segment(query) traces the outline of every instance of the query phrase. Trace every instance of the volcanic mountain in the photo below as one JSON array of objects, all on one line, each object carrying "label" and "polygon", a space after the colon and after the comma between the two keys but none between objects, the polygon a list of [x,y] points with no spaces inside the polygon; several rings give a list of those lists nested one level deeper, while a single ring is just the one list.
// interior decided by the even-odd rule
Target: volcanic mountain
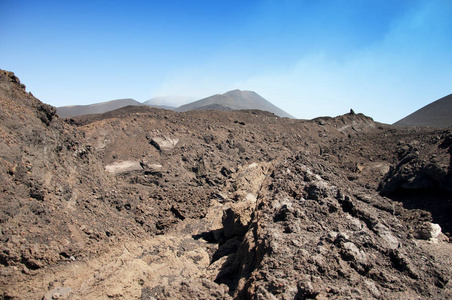
[{"label": "volcanic mountain", "polygon": [[88,114],[98,114],[103,113],[117,109],[127,106],[139,106],[143,105],[143,104],[133,99],[129,98],[121,99],[114,100],[98,103],[87,105],[77,105],[69,106],[57,107],[57,112],[59,116],[63,118],[67,117],[71,117]]},{"label": "volcanic mountain", "polygon": [[266,111],[273,113],[279,117],[295,118],[274,105],[253,91],[232,90],[223,94],[218,94],[190,103],[179,107],[175,111],[181,112],[195,110],[235,110],[254,109]]},{"label": "volcanic mountain", "polygon": [[444,128],[452,126],[452,94],[450,94],[425,106],[404,118],[394,123],[394,125],[407,126],[428,126],[440,128]]},{"label": "volcanic mountain", "polygon": [[223,111],[242,110],[246,109],[268,111],[280,117],[295,118],[274,105],[253,91],[232,90],[223,94],[218,94],[193,102],[181,106],[176,108],[171,104],[191,100],[187,97],[179,96],[154,97],[142,103],[130,98],[114,100],[105,102],[88,105],[65,106],[56,108],[58,115],[63,118],[79,116],[89,114],[100,114],[127,106],[147,106],[182,112],[194,110],[218,110]]}]

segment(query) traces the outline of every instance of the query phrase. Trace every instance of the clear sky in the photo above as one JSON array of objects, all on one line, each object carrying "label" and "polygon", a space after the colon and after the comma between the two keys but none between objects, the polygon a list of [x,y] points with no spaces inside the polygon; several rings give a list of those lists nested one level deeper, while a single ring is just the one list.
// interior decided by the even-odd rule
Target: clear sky
[{"label": "clear sky", "polygon": [[179,95],[201,98],[235,89],[252,90],[296,117],[306,119],[321,116],[334,116],[349,112],[350,107],[381,122],[392,123],[433,101],[452,93],[452,0],[223,0],[101,1],[69,0],[45,1],[0,0],[0,68],[13,71],[37,98],[55,106],[86,104],[122,98],[133,98],[141,102],[156,96]]}]

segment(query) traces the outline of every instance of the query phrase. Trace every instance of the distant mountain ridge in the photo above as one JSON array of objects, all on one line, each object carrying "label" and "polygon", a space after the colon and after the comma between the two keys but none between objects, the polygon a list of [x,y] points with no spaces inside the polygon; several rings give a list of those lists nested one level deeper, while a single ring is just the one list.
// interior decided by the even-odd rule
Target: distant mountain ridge
[{"label": "distant mountain ridge", "polygon": [[427,126],[441,128],[446,128],[452,126],[452,93],[431,103],[414,112],[406,117],[394,123],[394,125],[405,126]]},{"label": "distant mountain ridge", "polygon": [[220,106],[229,110],[256,109],[270,112],[281,117],[294,118],[294,117],[271,103],[253,91],[232,90],[223,94],[218,94],[181,106],[175,110],[181,112],[193,110],[205,110],[211,107]]},{"label": "distant mountain ridge", "polygon": [[132,106],[142,106],[143,104],[133,99],[129,98],[121,99],[114,100],[98,103],[87,105],[77,105],[69,106],[57,107],[57,113],[60,117],[64,118],[71,117],[88,114],[99,114],[131,105]]},{"label": "distant mountain ridge", "polygon": [[176,108],[165,103],[174,103],[179,101],[190,99],[182,96],[154,97],[142,103],[130,98],[114,100],[110,101],[87,105],[65,106],[56,108],[58,115],[63,118],[89,114],[98,114],[121,108],[127,106],[147,106],[161,108],[181,112],[193,110],[221,110],[225,111],[249,109],[267,111],[272,113],[280,117],[295,118],[271,103],[253,91],[232,90],[223,94],[218,94],[199,100],[180,106]]}]

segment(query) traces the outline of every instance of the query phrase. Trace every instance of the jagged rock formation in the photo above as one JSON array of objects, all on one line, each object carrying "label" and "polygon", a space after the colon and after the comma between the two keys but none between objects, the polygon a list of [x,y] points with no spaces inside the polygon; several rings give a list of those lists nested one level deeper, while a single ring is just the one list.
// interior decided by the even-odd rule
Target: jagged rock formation
[{"label": "jagged rock formation", "polygon": [[13,74],[3,71],[0,75],[0,130],[2,141],[0,150],[1,210],[0,289],[5,299],[107,299],[111,298],[136,299],[394,299],[430,298],[446,299],[451,297],[452,244],[448,242],[451,230],[450,217],[451,132],[447,130],[401,128],[377,123],[365,115],[352,113],[334,118],[320,118],[310,121],[281,118],[263,111],[191,111],[182,113],[146,107],[127,107],[104,114],[75,117],[64,122],[47,106],[27,93]]}]

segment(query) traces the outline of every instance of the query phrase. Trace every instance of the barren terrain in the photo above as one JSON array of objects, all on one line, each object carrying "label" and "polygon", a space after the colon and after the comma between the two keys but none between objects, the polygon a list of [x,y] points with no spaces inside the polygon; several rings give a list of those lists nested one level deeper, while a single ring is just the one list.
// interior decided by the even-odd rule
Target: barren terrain
[{"label": "barren terrain", "polygon": [[452,299],[452,244],[448,241],[452,227],[452,176],[451,161],[452,133],[450,129],[406,128],[376,123],[369,117],[352,112],[335,118],[324,117],[311,120],[286,119],[261,111],[193,111],[181,113],[148,107],[127,107],[103,114],[60,119],[53,108],[34,98],[11,72],[0,71],[0,184],[2,191],[0,201],[0,290],[4,299],[203,299]]}]

